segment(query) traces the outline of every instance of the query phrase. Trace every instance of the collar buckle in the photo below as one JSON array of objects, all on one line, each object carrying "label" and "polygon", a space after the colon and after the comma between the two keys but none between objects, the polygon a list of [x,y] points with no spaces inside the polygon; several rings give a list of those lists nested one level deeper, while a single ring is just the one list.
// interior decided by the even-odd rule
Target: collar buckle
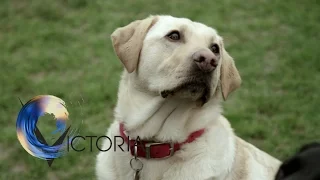
[{"label": "collar buckle", "polygon": [[159,159],[165,159],[170,157],[174,155],[174,143],[147,143],[145,144],[146,152],[146,157],[147,159],[151,159],[152,158],[150,154],[150,150],[152,146],[167,144],[169,144],[170,148],[169,147],[170,152],[169,155],[165,156],[166,157],[158,158]]}]

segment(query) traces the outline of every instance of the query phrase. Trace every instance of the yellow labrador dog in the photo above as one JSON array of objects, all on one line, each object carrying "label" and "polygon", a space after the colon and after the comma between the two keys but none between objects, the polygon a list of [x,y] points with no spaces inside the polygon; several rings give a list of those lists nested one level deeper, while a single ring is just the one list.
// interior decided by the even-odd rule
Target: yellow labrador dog
[{"label": "yellow labrador dog", "polygon": [[[227,99],[228,95],[240,86],[241,79],[233,59],[225,49],[222,38],[218,35],[216,30],[205,25],[185,18],[177,18],[169,16],[151,16],[143,20],[137,20],[124,27],[116,29],[111,36],[115,52],[125,67],[120,83],[117,105],[115,109],[115,120],[109,128],[107,134],[110,139],[117,136],[123,138],[115,138],[117,146],[104,152],[100,152],[97,157],[96,172],[98,180],[128,180],[136,178],[142,180],[273,180],[280,163],[280,161],[263,152],[235,135],[228,121],[222,114],[221,101]],[[111,142],[106,140],[102,145],[102,149],[108,149]]]}]

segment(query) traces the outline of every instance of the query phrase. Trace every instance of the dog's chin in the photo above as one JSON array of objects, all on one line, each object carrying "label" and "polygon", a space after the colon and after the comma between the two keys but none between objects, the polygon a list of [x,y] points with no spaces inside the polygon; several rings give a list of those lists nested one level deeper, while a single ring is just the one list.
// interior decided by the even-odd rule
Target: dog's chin
[{"label": "dog's chin", "polygon": [[188,99],[192,101],[196,101],[200,103],[200,105],[202,105],[209,101],[211,89],[209,84],[201,82],[202,83],[196,82],[189,82],[187,83],[183,83],[176,87],[175,88],[161,91],[161,95],[163,98],[167,98],[168,96],[172,96],[184,99]]}]

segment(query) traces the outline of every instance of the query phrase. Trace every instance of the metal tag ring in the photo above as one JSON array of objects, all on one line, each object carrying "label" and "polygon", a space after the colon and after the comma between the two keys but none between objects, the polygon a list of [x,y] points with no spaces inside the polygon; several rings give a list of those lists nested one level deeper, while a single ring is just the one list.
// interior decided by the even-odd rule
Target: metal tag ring
[{"label": "metal tag ring", "polygon": [[[130,165],[133,170],[136,171],[141,171],[143,168],[143,164],[141,160],[137,158],[132,158],[130,161]],[[138,164],[138,166],[135,166],[138,168],[133,167],[134,165],[135,162],[135,165]]]}]

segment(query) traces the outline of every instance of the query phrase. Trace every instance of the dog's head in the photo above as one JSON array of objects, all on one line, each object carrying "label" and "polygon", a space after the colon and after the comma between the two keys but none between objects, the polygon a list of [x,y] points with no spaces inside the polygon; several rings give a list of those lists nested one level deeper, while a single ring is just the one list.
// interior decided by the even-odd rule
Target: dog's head
[{"label": "dog's head", "polygon": [[278,180],[319,180],[320,178],[320,143],[309,143],[311,144],[304,145],[297,154],[292,157],[284,162],[280,167],[278,171],[275,179]]},{"label": "dog's head", "polygon": [[134,76],[135,84],[151,92],[160,94],[164,98],[171,95],[181,98],[187,98],[195,101],[200,100],[204,103],[221,90],[223,98],[226,99],[230,93],[239,87],[241,83],[241,79],[232,57],[226,52],[222,39],[215,30],[203,24],[183,18],[176,18],[169,16],[151,16],[143,20],[137,20],[124,27],[116,29],[111,36],[115,52],[125,67],[130,76]]}]

